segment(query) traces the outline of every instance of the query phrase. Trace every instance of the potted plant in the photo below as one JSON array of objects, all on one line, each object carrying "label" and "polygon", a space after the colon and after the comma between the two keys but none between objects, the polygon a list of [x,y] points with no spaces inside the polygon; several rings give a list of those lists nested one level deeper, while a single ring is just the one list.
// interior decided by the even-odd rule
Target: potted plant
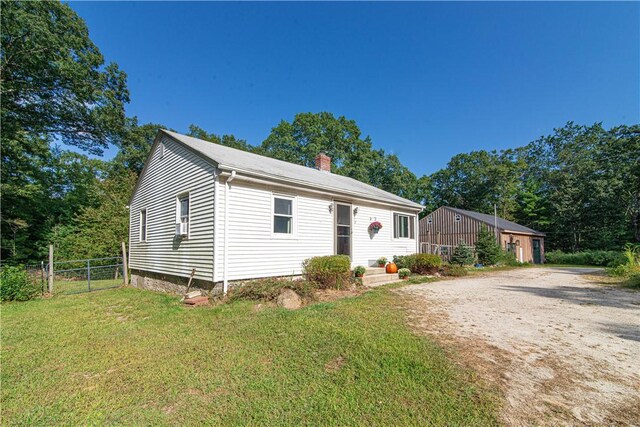
[{"label": "potted plant", "polygon": [[366,270],[364,266],[358,266],[354,268],[354,273],[355,277],[362,277],[366,274],[365,273]]},{"label": "potted plant", "polygon": [[370,232],[377,233],[382,228],[382,224],[378,221],[375,221],[371,223],[368,228]]},{"label": "potted plant", "polygon": [[379,267],[384,267],[388,261],[386,257],[380,257],[377,261],[377,263]]},{"label": "potted plant", "polygon": [[410,278],[411,272],[408,268],[402,268],[398,270],[399,279],[400,278],[406,280]]}]

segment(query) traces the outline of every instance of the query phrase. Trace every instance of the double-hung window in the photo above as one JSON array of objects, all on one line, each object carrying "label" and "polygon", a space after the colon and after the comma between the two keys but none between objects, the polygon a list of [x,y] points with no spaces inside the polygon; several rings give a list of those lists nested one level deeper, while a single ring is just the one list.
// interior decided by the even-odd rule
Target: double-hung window
[{"label": "double-hung window", "polygon": [[293,234],[294,218],[294,199],[289,197],[279,196],[273,196],[273,234],[291,235]]},{"label": "double-hung window", "polygon": [[140,226],[139,241],[144,242],[146,241],[147,237],[147,210],[143,208],[140,212]]},{"label": "double-hung window", "polygon": [[185,193],[177,197],[176,208],[176,234],[182,236],[188,236],[189,232],[190,212],[190,201],[189,194]]},{"label": "double-hung window", "polygon": [[396,213],[394,213],[394,238],[398,239],[402,238],[413,239],[415,238],[415,234],[414,227],[415,227],[414,220],[415,217],[411,215],[407,215]]}]

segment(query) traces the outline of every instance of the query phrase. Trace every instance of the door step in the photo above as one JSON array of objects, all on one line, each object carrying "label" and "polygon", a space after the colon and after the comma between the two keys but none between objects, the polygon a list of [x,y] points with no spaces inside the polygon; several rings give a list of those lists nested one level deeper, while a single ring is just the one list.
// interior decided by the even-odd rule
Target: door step
[{"label": "door step", "polygon": [[381,273],[371,274],[365,273],[364,277],[362,277],[362,282],[364,286],[373,287],[379,286],[400,281],[398,273],[390,274],[385,273]]}]

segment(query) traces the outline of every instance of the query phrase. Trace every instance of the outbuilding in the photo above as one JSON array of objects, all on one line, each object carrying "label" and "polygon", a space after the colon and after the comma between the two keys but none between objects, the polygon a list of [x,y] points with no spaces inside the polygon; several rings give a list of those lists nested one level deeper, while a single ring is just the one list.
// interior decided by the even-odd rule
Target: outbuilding
[{"label": "outbuilding", "polygon": [[421,252],[426,253],[436,253],[442,255],[446,259],[450,256],[453,248],[461,242],[474,247],[479,230],[484,226],[496,235],[496,239],[504,250],[514,253],[518,261],[540,264],[544,262],[544,233],[532,229],[508,220],[492,215],[444,206],[442,206],[421,219],[419,223]]},{"label": "outbuilding", "polygon": [[197,286],[225,291],[231,282],[266,277],[295,276],[301,274],[303,260],[316,256],[342,254],[351,257],[352,266],[373,266],[378,258],[415,253],[419,250],[417,231],[421,205],[351,178],[331,173],[331,158],[321,153],[317,155],[315,168],[297,165],[161,129],[155,140],[130,200],[130,228],[129,253],[132,283],[142,287],[180,291],[191,275]]}]

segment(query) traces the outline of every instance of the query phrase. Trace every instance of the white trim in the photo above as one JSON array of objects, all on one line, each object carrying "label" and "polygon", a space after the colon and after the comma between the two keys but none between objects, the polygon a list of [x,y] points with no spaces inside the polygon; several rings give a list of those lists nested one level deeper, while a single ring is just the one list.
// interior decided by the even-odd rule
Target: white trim
[{"label": "white trim", "polygon": [[[392,240],[397,241],[419,240],[415,236],[418,232],[415,222],[415,218],[417,218],[417,215],[413,215],[402,212],[392,211],[392,231],[391,236]],[[407,217],[407,229],[408,237],[395,237],[396,233],[396,224],[395,219],[397,214],[398,217]],[[412,239],[411,235],[411,219],[414,218],[414,235]]]},{"label": "white trim", "polygon": [[338,209],[338,205],[349,206],[349,217],[350,221],[349,230],[349,246],[350,252],[349,256],[352,261],[354,258],[354,252],[353,235],[354,225],[353,210],[354,208],[353,203],[340,201],[341,200],[333,200],[333,232],[332,232],[334,243],[333,254],[337,256],[338,242],[337,228],[338,226],[337,220],[338,218],[337,213]]},{"label": "white trim", "polygon": [[186,190],[188,191],[183,191],[176,194],[175,199],[175,207],[176,217],[175,224],[181,223],[182,219],[181,212],[181,206],[180,202],[182,198],[186,197],[188,201],[188,212],[187,225],[188,223],[187,230],[188,230],[187,235],[187,241],[190,237],[191,231],[191,219],[192,205],[191,190]]},{"label": "white trim", "polygon": [[[288,195],[275,192],[271,192],[270,227],[271,237],[278,239],[297,239],[297,224],[298,220],[297,201],[297,196]],[[275,198],[286,200],[290,200],[292,205],[291,208],[291,233],[275,233],[274,228],[275,216],[288,217],[290,216],[275,213]]]},{"label": "white trim", "polygon": [[229,250],[228,246],[229,240],[229,204],[230,190],[231,188],[230,183],[235,179],[236,175],[235,169],[227,178],[225,182],[225,201],[224,224],[224,235],[223,272],[223,294],[226,295],[228,290],[228,256]]}]

